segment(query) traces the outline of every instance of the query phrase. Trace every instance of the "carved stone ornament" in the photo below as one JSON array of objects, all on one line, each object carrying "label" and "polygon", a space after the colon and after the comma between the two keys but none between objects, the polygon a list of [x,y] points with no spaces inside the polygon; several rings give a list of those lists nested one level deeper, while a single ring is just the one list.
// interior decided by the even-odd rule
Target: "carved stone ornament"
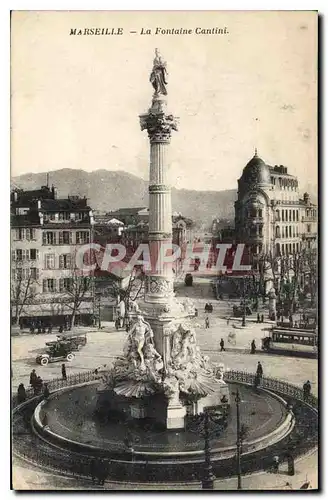
[{"label": "carved stone ornament", "polygon": [[169,185],[159,184],[157,185],[150,185],[148,189],[149,193],[169,193],[170,191],[170,187]]},{"label": "carved stone ornament", "polygon": [[157,276],[147,276],[146,279],[146,291],[151,294],[170,294],[173,288],[173,286],[172,282],[164,278]]},{"label": "carved stone ornament", "polygon": [[140,122],[141,130],[147,129],[150,140],[150,142],[170,142],[171,134],[172,130],[178,131],[178,126],[177,119],[172,115],[167,115],[164,113],[154,113],[150,110],[148,114],[142,115],[140,117]]}]

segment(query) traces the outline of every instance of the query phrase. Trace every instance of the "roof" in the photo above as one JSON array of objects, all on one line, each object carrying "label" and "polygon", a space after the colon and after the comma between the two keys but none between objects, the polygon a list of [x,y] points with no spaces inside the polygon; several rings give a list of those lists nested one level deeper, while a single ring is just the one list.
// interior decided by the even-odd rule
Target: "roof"
[{"label": "roof", "polygon": [[66,211],[75,210],[90,211],[91,209],[87,204],[87,199],[83,198],[73,199],[69,198],[67,199],[46,199],[41,201],[41,210],[50,211]]},{"label": "roof", "polygon": [[255,154],[247,164],[244,169],[241,177],[242,181],[248,184],[271,184],[270,175],[270,170],[268,166],[258,155],[255,149]]},{"label": "roof", "polygon": [[107,215],[117,214],[128,215],[136,215],[141,211],[148,211],[148,207],[130,207],[128,208],[121,208],[110,212],[109,211]]}]

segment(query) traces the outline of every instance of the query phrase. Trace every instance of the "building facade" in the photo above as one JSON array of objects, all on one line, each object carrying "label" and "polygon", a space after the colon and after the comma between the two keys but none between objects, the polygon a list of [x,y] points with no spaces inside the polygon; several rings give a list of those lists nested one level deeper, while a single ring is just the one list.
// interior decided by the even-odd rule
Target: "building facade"
[{"label": "building facade", "polygon": [[40,190],[26,191],[16,189],[11,194],[11,246],[12,254],[11,293],[12,315],[13,322],[18,323],[22,326],[48,327],[56,325],[67,325],[68,322],[90,324],[93,317],[93,288],[91,275],[85,276],[76,266],[76,253],[81,246],[90,244],[93,238],[93,215],[86,198],[72,196],[65,199],[57,199],[55,187],[43,186]]},{"label": "building facade", "polygon": [[238,182],[238,198],[235,204],[235,221],[236,241],[244,243],[252,255],[267,254],[271,252],[275,255],[285,255],[300,252],[303,247],[312,245],[316,239],[317,229],[317,207],[311,203],[306,193],[301,200],[297,177],[290,174],[285,166],[271,166],[266,164],[255,151],[253,158],[248,162]]}]

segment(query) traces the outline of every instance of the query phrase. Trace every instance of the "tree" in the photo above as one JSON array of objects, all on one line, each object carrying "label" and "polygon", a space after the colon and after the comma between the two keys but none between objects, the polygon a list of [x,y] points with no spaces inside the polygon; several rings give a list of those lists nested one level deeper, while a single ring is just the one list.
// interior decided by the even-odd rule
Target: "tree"
[{"label": "tree", "polygon": [[75,269],[73,273],[69,278],[62,278],[63,283],[64,297],[61,299],[67,306],[71,311],[70,319],[69,324],[69,330],[73,327],[75,323],[75,319],[81,305],[87,298],[92,300],[93,292],[93,277],[80,275]]},{"label": "tree", "polygon": [[39,285],[38,278],[38,270],[34,268],[25,268],[20,266],[15,261],[12,267],[11,292],[11,311],[13,323],[18,325],[21,316],[24,311],[25,306],[33,303],[37,295],[37,285]]}]

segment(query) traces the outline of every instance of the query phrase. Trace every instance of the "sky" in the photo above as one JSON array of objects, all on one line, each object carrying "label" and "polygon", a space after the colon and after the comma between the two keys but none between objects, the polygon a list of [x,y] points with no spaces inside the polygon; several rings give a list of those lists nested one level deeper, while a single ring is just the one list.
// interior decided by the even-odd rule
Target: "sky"
[{"label": "sky", "polygon": [[[236,189],[238,179],[257,146],[259,155],[270,165],[284,164],[291,174],[299,176],[300,188],[316,187],[317,179],[317,18],[315,12],[294,11],[244,12],[54,12],[20,11],[12,14],[11,65],[11,173],[15,176],[31,172],[45,172],[64,168],[81,169],[91,172],[98,169],[123,170],[147,180],[149,168],[149,144],[146,132],[140,130],[139,115],[147,111],[151,103],[152,89],[149,79],[155,48],[159,48],[168,68],[168,107],[170,112],[180,118],[179,132],[173,132],[169,153],[170,180],[174,187],[203,190]],[[70,36],[71,28],[98,28],[123,28],[122,36]],[[194,30],[192,35],[155,35],[155,29],[188,28]],[[226,35],[195,35],[195,28],[226,28]],[[142,28],[153,30],[151,35],[140,34]]]}]

